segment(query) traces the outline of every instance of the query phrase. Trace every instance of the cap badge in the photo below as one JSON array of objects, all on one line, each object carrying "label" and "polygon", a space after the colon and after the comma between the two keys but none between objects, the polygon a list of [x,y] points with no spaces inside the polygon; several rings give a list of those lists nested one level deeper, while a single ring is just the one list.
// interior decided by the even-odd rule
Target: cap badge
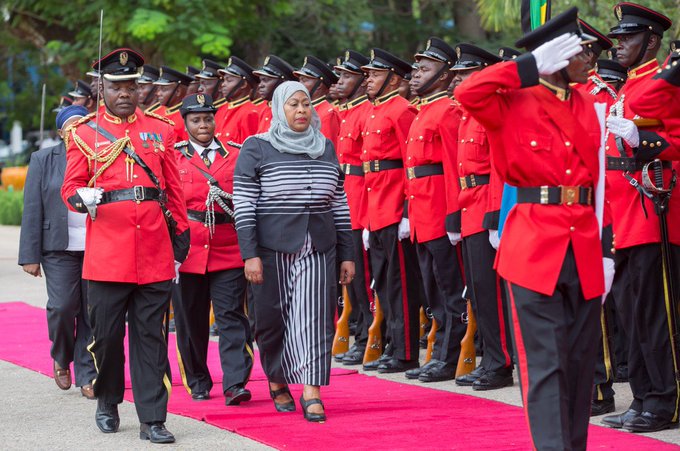
[{"label": "cap badge", "polygon": [[232,65],[232,57],[229,57],[227,64],[227,67]]},{"label": "cap badge", "polygon": [[431,46],[431,40],[428,40],[426,44],[426,50],[428,50]]},{"label": "cap badge", "polygon": [[617,5],[615,9],[615,13],[618,20],[621,21],[623,18],[623,14],[622,9],[620,5]]},{"label": "cap badge", "polygon": [[342,63],[342,59],[339,57],[337,57],[336,60],[336,65],[340,66]]},{"label": "cap badge", "polygon": [[676,42],[672,42],[670,46],[671,50],[672,51],[674,52],[680,50],[677,47],[677,46]]},{"label": "cap badge", "polygon": [[128,61],[129,57],[127,52],[121,52],[119,56],[119,62],[121,66],[126,66],[126,65]]},{"label": "cap badge", "polygon": [[375,53],[374,49],[371,49],[370,55],[371,59],[371,63],[375,58]]},{"label": "cap badge", "polygon": [[267,66],[268,65],[270,60],[270,56],[267,56],[264,61],[263,66]]},{"label": "cap badge", "polygon": [[502,49],[499,49],[499,55],[502,59],[504,57],[504,53],[505,53],[504,49],[500,48]]},{"label": "cap badge", "polygon": [[303,62],[303,66],[306,66],[308,61],[308,59],[309,58],[305,57]]},{"label": "cap badge", "polygon": [[202,94],[198,94],[196,98],[197,102],[202,106],[206,105],[205,104],[205,96]]},{"label": "cap badge", "polygon": [[344,57],[346,62],[350,60],[350,53],[348,49],[347,51],[345,51]]},{"label": "cap badge", "polygon": [[455,50],[456,52],[456,54],[459,60],[461,58],[461,54],[462,54],[460,47],[457,46]]},{"label": "cap badge", "polygon": [[144,68],[142,65],[142,69],[141,67],[139,74],[142,75],[144,74]]}]

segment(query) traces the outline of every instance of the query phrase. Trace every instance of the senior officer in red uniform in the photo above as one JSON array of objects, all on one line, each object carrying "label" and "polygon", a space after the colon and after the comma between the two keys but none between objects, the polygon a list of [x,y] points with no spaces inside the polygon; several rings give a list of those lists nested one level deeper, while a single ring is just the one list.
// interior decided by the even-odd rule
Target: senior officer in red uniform
[{"label": "senior officer in red uniform", "polygon": [[[609,135],[607,143],[607,195],[612,209],[616,251],[615,255],[616,267],[629,284],[630,299],[615,299],[620,316],[629,339],[629,381],[634,399],[627,412],[602,419],[606,425],[635,432],[650,432],[668,428],[678,423],[678,385],[675,379],[665,306],[661,265],[660,232],[658,216],[654,212],[654,204],[629,183],[632,178],[640,182],[642,165],[653,158],[664,158],[663,153],[669,150],[666,131],[661,127],[639,130],[633,121],[637,114],[630,108],[628,99],[647,86],[657,73],[659,66],[656,58],[664,31],[671,27],[670,19],[646,7],[630,3],[620,3],[614,8],[619,24],[610,31],[609,36],[617,40],[617,59],[621,65],[628,68],[628,78],[607,121]],[[676,214],[669,209],[671,222]],[[680,194],[677,186],[672,197]]]},{"label": "senior officer in red uniform", "polygon": [[330,87],[338,81],[338,75],[335,74],[332,67],[320,59],[310,55],[305,58],[302,67],[293,73],[298,79],[309,91],[312,102],[321,122],[321,131],[324,136],[331,140],[336,148],[340,122],[338,113],[330,102],[326,100]]},{"label": "senior officer in red uniform", "polygon": [[[94,338],[88,348],[94,355],[98,375],[93,384],[98,401],[96,423],[103,433],[117,432],[119,424],[117,405],[124,400],[124,346],[126,313],[129,327],[130,367],[135,405],[140,422],[140,438],[157,443],[173,443],[174,437],[164,426],[170,389],[167,343],[163,331],[163,320],[169,304],[172,279],[180,262],[185,259],[189,245],[189,231],[173,148],[175,141],[173,127],[167,119],[138,109],[137,79],[143,62],[142,56],[130,49],[119,49],[102,58],[94,67],[101,67],[103,100],[106,107],[98,119],[91,114],[71,129],[62,197],[72,210],[91,213],[87,225],[83,278],[88,280],[89,313]],[[165,216],[177,223],[171,237]]]},{"label": "senior officer in red uniform", "polygon": [[272,99],[273,93],[277,86],[285,81],[295,81],[294,68],[286,61],[275,55],[270,55],[265,58],[262,68],[254,71],[252,73],[260,79],[257,90],[259,97],[264,101],[260,107],[260,118],[258,126],[258,133],[262,133],[268,131],[271,123],[272,115],[270,103]]},{"label": "senior officer in red uniform", "polygon": [[246,283],[233,222],[231,196],[233,189],[233,174],[239,149],[230,146],[226,147],[214,137],[215,128],[214,117],[216,110],[209,95],[197,94],[183,99],[181,110],[190,140],[177,143],[179,175],[185,196],[191,233],[191,246],[187,258],[179,269],[181,294],[174,302],[178,352],[184,384],[194,400],[207,400],[213,384],[207,364],[209,334],[210,304],[212,299],[219,338],[219,347],[223,376],[222,388],[226,405],[237,405],[252,398],[250,392],[245,388],[252,366],[252,342],[248,320],[244,310]]},{"label": "senior officer in red uniform", "polygon": [[226,66],[218,71],[223,79],[220,89],[223,97],[227,103],[219,108],[215,116],[215,137],[227,142],[231,141],[240,144],[244,142],[246,138],[256,133],[258,128],[259,114],[256,107],[250,100],[250,94],[258,83],[258,79],[253,74],[253,68],[238,57],[231,57]]},{"label": "senior officer in red uniform", "polygon": [[357,316],[355,340],[351,348],[341,356],[336,356],[336,360],[340,359],[344,365],[357,365],[363,363],[368,340],[368,330],[373,320],[370,305],[373,299],[368,249],[366,190],[361,158],[363,146],[363,131],[368,112],[372,107],[366,95],[366,77],[361,67],[369,63],[370,59],[355,51],[349,49],[334,68],[340,75],[336,86],[338,93],[344,104],[342,109],[336,151],[342,171],[345,175],[345,189],[349,206],[355,262],[355,277],[347,288],[353,310]]},{"label": "senior officer in red uniform", "polygon": [[381,49],[372,49],[370,62],[361,68],[368,73],[367,92],[373,104],[368,112],[363,131],[363,150],[361,158],[364,170],[367,199],[367,214],[372,267],[376,288],[386,319],[386,332],[391,341],[392,357],[384,360],[376,367],[381,373],[401,372],[418,367],[419,311],[419,281],[415,273],[417,262],[414,248],[408,239],[410,233],[405,202],[405,174],[403,161],[406,157],[406,142],[409,129],[417,112],[399,93],[398,89],[402,79],[412,70],[410,64]]},{"label": "senior officer in red uniform", "polygon": [[413,72],[410,86],[420,100],[418,106],[419,112],[409,128],[406,149],[406,164],[408,204],[408,214],[411,240],[415,244],[426,300],[437,326],[434,344],[430,361],[421,368],[409,370],[405,375],[410,378],[417,378],[423,382],[434,382],[454,379],[462,339],[467,327],[459,320],[466,309],[466,303],[462,297],[464,284],[456,250],[457,241],[450,241],[445,228],[446,206],[446,191],[451,190],[457,191],[457,186],[447,186],[442,163],[445,154],[455,155],[456,149],[458,119],[453,102],[447,95],[446,91],[453,77],[450,69],[456,61],[455,50],[439,38],[433,37],[428,40],[425,50],[415,55],[417,69]]},{"label": "senior officer in red uniform", "polygon": [[534,447],[538,449],[585,449],[595,360],[599,330],[600,298],[604,291],[603,258],[599,234],[600,228],[593,203],[593,193],[599,177],[598,148],[602,136],[592,98],[569,89],[569,82],[585,83],[587,76],[587,64],[581,43],[595,40],[580,30],[577,20],[577,8],[571,8],[517,41],[517,47],[525,47],[530,51],[512,61],[497,64],[471,76],[456,89],[456,96],[463,106],[487,131],[493,142],[505,142],[504,146],[492,146],[494,163],[503,179],[518,189],[518,203],[509,213],[497,254],[498,273],[508,281],[520,372],[523,401]]},{"label": "senior officer in red uniform", "polygon": [[[461,106],[461,119],[457,137],[456,168],[458,173],[460,190],[458,197],[460,224],[459,232],[463,242],[464,262],[467,286],[473,305],[482,341],[483,356],[478,369],[456,380],[458,385],[471,385],[474,390],[489,390],[513,385],[513,371],[511,339],[506,311],[506,294],[499,277],[493,267],[496,254],[494,246],[497,246],[498,210],[497,200],[500,196],[501,183],[490,184],[492,173],[490,150],[492,145],[485,128]],[[501,57],[469,44],[459,44],[455,49],[460,55],[454,69],[459,84],[476,72],[502,61]]]}]

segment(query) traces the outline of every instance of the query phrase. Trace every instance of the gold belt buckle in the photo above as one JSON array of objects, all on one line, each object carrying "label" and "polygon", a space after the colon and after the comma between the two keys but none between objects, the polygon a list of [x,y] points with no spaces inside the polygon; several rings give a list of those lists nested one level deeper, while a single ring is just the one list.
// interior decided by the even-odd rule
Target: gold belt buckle
[{"label": "gold belt buckle", "polygon": [[373,165],[373,171],[375,172],[379,172],[380,170],[380,160],[374,160],[372,161]]},{"label": "gold belt buckle", "polygon": [[477,186],[475,176],[476,175],[472,174],[469,176],[470,180],[470,187],[475,187]]},{"label": "gold belt buckle", "polygon": [[464,190],[468,188],[467,184],[467,180],[466,177],[460,177],[459,180],[461,187],[462,190]]},{"label": "gold belt buckle", "polygon": [[407,170],[407,176],[409,180],[416,178],[414,167],[408,167]]},{"label": "gold belt buckle", "polygon": [[549,204],[549,187],[544,185],[540,187],[540,194],[539,203],[545,205]]},{"label": "gold belt buckle", "polygon": [[363,171],[365,174],[371,172],[370,167],[370,161],[365,161],[362,163]]},{"label": "gold belt buckle", "polygon": [[561,186],[561,196],[560,203],[569,206],[573,205],[574,203],[578,202],[578,186]]}]

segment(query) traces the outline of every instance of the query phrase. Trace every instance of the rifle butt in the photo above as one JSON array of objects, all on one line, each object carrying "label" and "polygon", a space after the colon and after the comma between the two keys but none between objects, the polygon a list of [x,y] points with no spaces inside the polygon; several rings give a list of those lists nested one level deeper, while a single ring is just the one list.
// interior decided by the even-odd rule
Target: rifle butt
[{"label": "rifle butt", "polygon": [[475,369],[476,361],[476,353],[474,339],[477,327],[476,324],[476,319],[473,312],[470,299],[467,302],[467,319],[468,317],[466,333],[461,341],[461,349],[456,371],[456,378],[467,374],[471,372]]},{"label": "rifle butt", "polygon": [[349,320],[352,309],[351,303],[349,299],[347,288],[344,285],[342,289],[343,310],[336,324],[336,329],[332,349],[332,355],[342,354],[348,352],[349,348],[349,341],[350,335],[349,324]]},{"label": "rifle butt", "polygon": [[377,295],[375,297],[375,308],[374,317],[368,331],[368,342],[363,361],[364,364],[377,360],[382,355],[383,349],[381,327],[383,320],[383,313]]}]

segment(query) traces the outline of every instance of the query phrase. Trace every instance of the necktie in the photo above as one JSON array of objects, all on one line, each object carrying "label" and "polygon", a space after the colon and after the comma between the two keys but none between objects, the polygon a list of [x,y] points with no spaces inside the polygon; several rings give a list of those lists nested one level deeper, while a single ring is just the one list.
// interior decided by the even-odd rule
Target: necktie
[{"label": "necktie", "polygon": [[214,151],[211,149],[205,149],[203,153],[203,155],[202,159],[207,168],[209,168],[211,164],[210,157],[210,153]]}]

